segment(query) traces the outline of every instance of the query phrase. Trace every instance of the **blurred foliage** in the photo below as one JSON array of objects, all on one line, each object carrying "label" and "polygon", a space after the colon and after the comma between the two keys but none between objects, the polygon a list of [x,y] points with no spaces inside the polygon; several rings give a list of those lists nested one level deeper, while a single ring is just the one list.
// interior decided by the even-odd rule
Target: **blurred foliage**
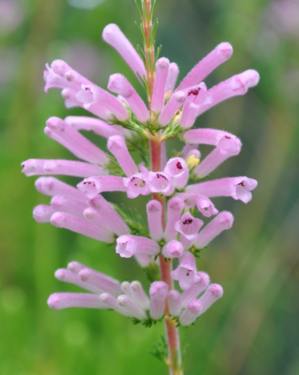
[{"label": "blurred foliage", "polygon": [[[226,163],[220,171],[221,175],[244,174],[258,178],[260,184],[252,202],[247,208],[239,203],[220,202],[237,214],[235,228],[215,242],[201,257],[202,268],[209,272],[214,280],[223,284],[226,292],[225,298],[204,315],[195,326],[182,331],[186,375],[212,375],[299,374],[298,300],[298,238],[299,204],[298,194],[299,98],[299,5],[293,0],[208,0],[158,0],[159,22],[158,42],[162,44],[162,54],[178,62],[183,74],[219,41],[228,40],[235,46],[235,57],[208,79],[210,84],[249,67],[258,68],[262,77],[261,85],[245,98],[235,99],[202,116],[198,125],[223,128],[236,133],[243,139],[244,147],[241,157]],[[51,0],[0,0],[0,175],[1,180],[0,273],[0,375],[135,374],[164,374],[163,365],[151,356],[161,339],[162,326],[157,325],[151,329],[133,325],[130,321],[110,312],[76,311],[52,312],[46,305],[47,296],[53,291],[68,288],[55,281],[52,273],[72,259],[81,261],[121,279],[145,278],[133,263],[120,261],[112,249],[102,248],[98,243],[45,225],[37,225],[31,218],[32,207],[43,199],[34,191],[33,181],[21,175],[19,166],[21,161],[30,157],[66,157],[68,153],[43,135],[43,125],[48,116],[68,114],[57,92],[44,95],[42,88],[42,72],[44,63],[61,56],[100,84],[106,85],[109,73],[120,71],[135,80],[117,55],[100,40],[100,31],[109,21],[118,23],[134,43],[141,43],[133,0],[87,1],[85,10],[70,6],[81,1]],[[144,210],[140,203],[132,213]],[[10,8],[2,8],[5,2],[10,4]]]}]

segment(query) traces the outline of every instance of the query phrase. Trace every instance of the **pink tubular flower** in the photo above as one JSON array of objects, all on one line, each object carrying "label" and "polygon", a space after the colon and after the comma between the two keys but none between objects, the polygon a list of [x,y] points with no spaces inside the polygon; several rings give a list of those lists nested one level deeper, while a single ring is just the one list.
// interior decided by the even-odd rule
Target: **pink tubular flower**
[{"label": "pink tubular flower", "polygon": [[180,258],[183,254],[185,250],[183,244],[180,242],[176,240],[172,240],[165,244],[162,252],[164,257],[167,258],[173,259],[174,258]]},{"label": "pink tubular flower", "polygon": [[160,202],[156,200],[151,200],[147,205],[147,215],[149,231],[152,239],[157,240],[155,241],[162,239],[163,235],[163,224],[162,222],[163,208]]},{"label": "pink tubular flower", "polygon": [[130,108],[136,117],[140,122],[147,122],[149,118],[149,112],[144,102],[134,88],[130,83],[123,75],[119,74],[115,74],[110,76],[109,80],[108,87],[110,91],[122,96],[127,102]]},{"label": "pink tubular flower", "polygon": [[114,48],[126,62],[132,70],[138,77],[142,78],[146,76],[145,66],[142,60],[135,49],[117,25],[113,24],[108,24],[104,29],[102,34],[103,40]]},{"label": "pink tubular flower", "polygon": [[230,212],[226,211],[222,211],[211,221],[201,230],[196,239],[195,243],[198,248],[202,248],[206,246],[216,237],[221,233],[226,230],[230,229],[233,225],[234,219],[233,215]]},{"label": "pink tubular flower", "polygon": [[165,309],[166,300],[168,295],[168,286],[165,282],[161,281],[157,281],[157,282],[152,283],[150,290],[151,303],[150,308],[150,314],[153,319],[158,320],[163,316]]},{"label": "pink tubular flower", "polygon": [[197,236],[198,232],[203,225],[203,221],[197,218],[196,218],[189,213],[187,211],[180,219],[176,224],[175,227],[176,231],[180,234],[185,238],[190,241],[194,240]]},{"label": "pink tubular flower", "polygon": [[169,66],[167,79],[165,89],[166,94],[169,93],[170,93],[174,90],[179,74],[179,68],[177,64],[173,62],[169,64]]},{"label": "pink tubular flower", "polygon": [[180,315],[181,309],[181,294],[176,290],[171,290],[168,295],[167,301],[169,309],[169,311],[171,315],[176,317]]},{"label": "pink tubular flower", "polygon": [[79,133],[78,131],[71,127],[66,124],[63,120],[56,117],[52,117],[47,120],[45,130],[45,134],[59,143],[73,153],[77,157],[91,163],[104,165],[107,162],[108,158],[107,154],[102,151]]},{"label": "pink tubular flower", "polygon": [[181,258],[179,266],[172,272],[172,276],[174,280],[177,280],[180,286],[183,290],[188,289],[197,280],[198,276],[197,277],[196,262],[194,257],[191,253],[187,253]]},{"label": "pink tubular flower", "polygon": [[88,198],[92,199],[96,197],[99,193],[107,192],[126,191],[124,184],[123,178],[119,176],[99,176],[97,177],[91,177],[87,178],[78,184],[78,189],[85,194]]},{"label": "pink tubular flower", "polygon": [[165,239],[170,240],[175,239],[177,232],[175,228],[176,222],[180,219],[181,213],[184,207],[184,204],[182,199],[174,197],[175,198],[170,199],[167,206],[167,216],[165,232]]},{"label": "pink tubular flower", "polygon": [[124,138],[121,136],[116,135],[109,138],[107,147],[109,150],[114,156],[123,170],[126,175],[129,176],[134,175],[132,174],[137,173],[138,169],[127,148]]},{"label": "pink tubular flower", "polygon": [[184,291],[181,296],[181,302],[182,306],[187,306],[189,302],[190,302],[195,299],[203,292],[204,292],[210,283],[210,278],[208,274],[204,272],[198,272],[196,276],[196,280],[190,287],[185,290]]},{"label": "pink tubular flower", "polygon": [[190,301],[183,311],[180,316],[180,322],[183,326],[187,326],[193,323],[196,319],[201,313],[203,309],[203,307],[200,301],[196,300],[192,300],[194,301]]},{"label": "pink tubular flower", "polygon": [[124,131],[121,127],[111,125],[99,119],[85,116],[69,116],[64,119],[65,123],[76,130],[81,131],[83,130],[95,133],[95,134],[104,138],[108,138],[114,135],[124,135]]},{"label": "pink tubular flower", "polygon": [[195,145],[200,144],[208,145],[217,146],[221,139],[226,138],[224,137],[234,138],[234,135],[228,132],[222,130],[205,128],[200,128],[198,129],[194,129],[186,131],[184,135],[184,139],[187,144],[191,144]]},{"label": "pink tubular flower", "polygon": [[219,213],[218,209],[217,209],[212,201],[208,198],[204,196],[197,196],[196,201],[196,205],[199,211],[204,217],[208,217],[208,218],[216,215]]},{"label": "pink tubular flower", "polygon": [[165,106],[161,112],[159,119],[159,123],[163,126],[165,126],[170,123],[173,118],[176,114],[177,112],[182,106],[186,98],[186,94],[182,91],[176,91],[170,98],[168,102]]},{"label": "pink tubular flower", "polygon": [[248,70],[244,72],[234,76],[223,82],[213,87],[209,90],[206,93],[199,104],[198,116],[202,114],[211,108],[224,101],[232,97],[245,95],[248,92],[249,88],[255,87],[258,83],[260,78],[258,73],[254,70]]},{"label": "pink tubular flower", "polygon": [[159,248],[158,244],[154,241],[148,238],[139,236],[127,235],[123,235],[118,238],[117,241],[116,251],[121,257],[125,258],[129,258],[138,254],[144,254],[150,256],[155,256],[159,252]]},{"label": "pink tubular flower", "polygon": [[107,228],[111,230],[115,234],[119,236],[125,234],[129,233],[130,231],[128,226],[124,220],[111,204],[107,201],[100,195],[89,202],[90,207],[84,209],[83,216],[92,223],[93,223],[97,226],[102,226]]},{"label": "pink tubular flower", "polygon": [[151,192],[150,191],[146,177],[141,173],[136,174],[124,179],[124,185],[126,189],[127,195],[129,199],[133,199],[136,198],[141,195],[147,195]]},{"label": "pink tubular flower", "polygon": [[112,243],[114,241],[114,237],[112,232],[106,228],[102,227],[98,227],[92,224],[82,217],[80,217],[64,212],[56,212],[50,217],[51,224],[59,228],[67,229],[71,231],[76,232],[84,236],[92,238],[96,240],[108,243]]},{"label": "pink tubular flower", "polygon": [[44,73],[45,85],[45,91],[47,91],[54,88],[62,90],[62,95],[65,100],[66,107],[81,107],[87,110],[93,114],[104,119],[108,119],[114,116],[120,120],[125,120],[129,117],[127,111],[119,100],[108,92],[97,86],[71,68],[68,64],[61,60],[54,60],[51,65],[46,65],[46,69]]},{"label": "pink tubular flower", "polygon": [[231,197],[236,200],[240,200],[244,203],[250,202],[252,198],[252,192],[257,186],[257,181],[253,179],[246,177],[228,177],[230,178],[225,178],[213,180],[197,184],[191,185],[187,187],[187,191],[191,193],[195,193],[203,195],[209,197]]},{"label": "pink tubular flower", "polygon": [[155,77],[152,97],[151,106],[151,110],[156,113],[160,112],[164,103],[164,101],[166,90],[166,86],[167,82],[170,63],[168,59],[166,58],[159,58],[161,59],[157,60],[156,67],[156,73]]},{"label": "pink tubular flower", "polygon": [[163,172],[149,172],[148,179],[148,185],[151,192],[156,193],[161,193],[166,196],[169,196],[173,194],[174,190],[174,184],[172,178],[167,174]]},{"label": "pink tubular flower", "polygon": [[226,160],[230,158],[239,154],[241,150],[241,144],[240,140],[236,137],[232,137],[226,135],[219,141],[216,147],[198,166],[195,170],[195,174],[199,177],[204,177],[212,172],[220,165]]},{"label": "pink tubular flower", "polygon": [[233,52],[233,48],[228,42],[224,42],[220,44],[203,59],[192,69],[182,81],[178,87],[179,90],[181,90],[195,85],[201,82],[213,71],[219,66],[228,60],[232,56]]},{"label": "pink tubular flower", "polygon": [[37,205],[33,210],[33,217],[36,222],[41,223],[49,223],[52,215],[53,215],[55,211],[53,207],[45,205]]},{"label": "pink tubular flower", "polygon": [[101,175],[105,173],[103,169],[99,166],[93,165],[88,163],[76,161],[64,160],[30,159],[22,163],[22,171],[26,176],[47,175],[57,175],[80,177],[87,177],[93,175]]},{"label": "pink tubular flower", "polygon": [[187,183],[189,178],[189,170],[187,165],[184,159],[176,157],[176,158],[169,159],[165,167],[164,172],[172,178],[172,180],[174,187],[179,189],[184,187]]}]

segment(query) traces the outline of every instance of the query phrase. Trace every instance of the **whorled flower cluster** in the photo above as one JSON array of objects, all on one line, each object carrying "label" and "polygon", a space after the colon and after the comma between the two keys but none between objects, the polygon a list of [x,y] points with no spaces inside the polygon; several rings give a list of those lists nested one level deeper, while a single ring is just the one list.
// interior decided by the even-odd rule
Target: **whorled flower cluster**
[{"label": "whorled flower cluster", "polygon": [[120,282],[102,273],[95,271],[84,265],[77,262],[70,262],[66,269],[61,269],[56,271],[55,276],[58,280],[78,286],[90,293],[55,293],[50,296],[48,302],[49,306],[55,309],[76,308],[80,307],[100,309],[108,309],[113,310],[125,316],[130,317],[150,325],[153,321],[160,320],[164,315],[166,304],[168,307],[168,315],[182,325],[186,326],[191,324],[201,315],[218,299],[223,295],[223,290],[221,286],[217,284],[210,284],[209,276],[203,272],[197,272],[193,256],[190,254],[185,254],[179,267],[173,272],[182,289],[181,293],[174,289],[170,290],[168,285],[162,281],[156,281],[151,284],[149,291],[149,295],[147,295],[139,281],[127,282]]},{"label": "whorled flower cluster", "polygon": [[[211,284],[207,274],[197,271],[195,255],[217,236],[232,227],[234,219],[230,212],[218,210],[213,200],[218,197],[228,197],[248,203],[257,184],[256,180],[242,176],[208,180],[202,180],[228,159],[239,154],[242,146],[241,141],[228,131],[205,128],[190,129],[199,116],[216,105],[232,97],[243,95],[260,80],[255,70],[248,70],[209,88],[204,81],[208,75],[232,56],[233,50],[230,44],[225,42],[220,44],[198,63],[176,87],[180,68],[165,57],[157,59],[150,108],[143,100],[131,83],[121,74],[110,75],[107,90],[96,85],[70,67],[65,61],[57,60],[46,66],[44,74],[45,90],[60,89],[67,108],[81,107],[96,117],[73,116],[62,119],[55,117],[48,119],[45,129],[46,134],[74,154],[81,161],[63,160],[29,159],[23,163],[23,172],[28,176],[43,175],[36,182],[36,188],[40,192],[51,197],[50,205],[38,205],[34,210],[34,218],[39,222],[49,222],[55,226],[67,229],[106,243],[116,243],[116,253],[123,258],[134,257],[143,268],[156,262],[159,256],[173,260],[176,267],[172,273],[173,279],[177,281],[180,290],[172,289],[162,281],[152,282],[148,296],[138,281],[122,283],[76,262],[71,262],[67,268],[56,272],[56,277],[60,280],[77,285],[91,293],[57,293],[49,297],[49,305],[54,308],[80,307],[107,308],[142,321],[160,319],[166,311],[183,325],[191,324],[215,302],[224,292],[219,284]],[[153,171],[145,162],[137,161],[129,147],[134,137],[140,140],[158,136],[164,141],[178,136],[185,144],[180,154],[167,159],[164,149],[163,170]],[[116,206],[106,200],[102,193],[123,192],[130,200],[142,196],[153,196],[146,206],[148,228],[146,237],[132,229],[133,217],[128,221]],[[136,75],[140,82],[146,79],[146,69],[143,61],[127,38],[116,25],[110,24],[103,30],[103,39],[119,53]],[[103,151],[85,136],[81,132],[91,132],[107,140],[107,150]],[[70,176],[84,179],[75,187],[52,176]],[[202,158],[200,147],[211,146],[212,150]],[[166,207],[155,197],[162,197],[166,200]]]}]

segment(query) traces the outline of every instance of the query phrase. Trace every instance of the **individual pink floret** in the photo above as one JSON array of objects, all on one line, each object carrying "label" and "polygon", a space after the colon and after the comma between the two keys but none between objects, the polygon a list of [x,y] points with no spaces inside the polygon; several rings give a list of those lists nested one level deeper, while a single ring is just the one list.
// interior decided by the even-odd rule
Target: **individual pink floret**
[{"label": "individual pink floret", "polygon": [[149,231],[151,238],[157,241],[161,240],[163,236],[163,225],[162,221],[163,217],[162,218],[163,212],[163,208],[161,204],[158,200],[152,200],[147,203],[146,209],[147,213],[147,219]]},{"label": "individual pink floret", "polygon": [[106,305],[100,300],[99,296],[95,294],[81,293],[54,293],[49,297],[48,302],[48,306],[53,309],[58,310],[69,308],[86,308],[105,309]]},{"label": "individual pink floret", "polygon": [[157,255],[159,251],[159,247],[157,243],[151,239],[144,237],[140,236],[128,235],[124,235],[117,238],[116,253],[124,258],[129,258],[138,254],[144,254],[149,256],[153,256]]},{"label": "individual pink floret", "polygon": [[163,58],[158,59],[156,63],[156,70],[153,88],[153,90],[151,102],[151,110],[156,113],[160,112],[164,104],[164,102],[166,91],[166,87],[168,76],[170,64],[169,60],[167,58],[161,57]]},{"label": "individual pink floret", "polygon": [[220,103],[233,97],[242,96],[246,94],[250,88],[255,87],[259,83],[260,77],[256,70],[248,70],[244,72],[236,75],[218,84],[207,91],[199,104],[199,109],[197,115],[199,116]]},{"label": "individual pink floret", "polygon": [[120,55],[132,70],[138,77],[143,78],[146,76],[146,72],[144,64],[138,53],[127,38],[116,24],[108,24],[104,29],[102,33],[102,37],[104,41],[113,47]]},{"label": "individual pink floret", "polygon": [[183,105],[183,104],[186,99],[187,95],[185,92],[181,91],[177,91],[172,95],[167,103],[162,110],[160,115],[159,118],[159,123],[161,126],[165,126],[171,122],[177,113]]},{"label": "individual pink floret", "polygon": [[176,238],[177,232],[175,226],[177,222],[180,218],[181,217],[181,213],[184,207],[184,203],[183,200],[177,197],[175,197],[170,199],[167,205],[167,215],[166,219],[165,238],[168,241]]},{"label": "individual pink floret", "polygon": [[208,175],[216,169],[224,162],[230,158],[238,155],[241,151],[242,146],[241,142],[237,137],[225,135],[218,143],[214,150],[208,154],[206,158],[196,167],[194,172],[197,176],[202,178]]},{"label": "individual pink floret", "polygon": [[218,179],[187,186],[187,192],[192,193],[200,194],[209,197],[231,197],[236,200],[240,200],[244,203],[250,202],[252,198],[252,191],[255,190],[258,184],[256,180],[246,177],[228,177],[224,178]]},{"label": "individual pink floret", "polygon": [[165,89],[166,93],[172,93],[175,88],[176,84],[179,74],[180,71],[178,66],[176,63],[172,62],[169,66],[167,79]]},{"label": "individual pink floret", "polygon": [[190,253],[188,252],[183,255],[183,256],[180,260],[179,266],[173,271],[172,272],[172,276],[174,280],[177,280],[180,286],[183,290],[185,290],[191,287],[198,278],[197,274],[196,263],[194,256]]},{"label": "individual pink floret", "polygon": [[122,176],[95,176],[91,177],[85,179],[77,185],[78,189],[83,193],[89,198],[91,199],[95,198],[98,194],[105,192],[125,192],[126,190]]},{"label": "individual pink floret", "polygon": [[147,107],[144,102],[135,89],[131,84],[123,75],[119,74],[114,74],[109,77],[108,89],[112,92],[122,96],[126,101],[128,103],[129,107],[140,122],[145,123],[149,120],[149,111]]},{"label": "individual pink floret", "polygon": [[182,215],[182,217],[175,223],[175,228],[178,233],[185,238],[190,241],[193,241],[196,237],[200,229],[203,225],[203,221],[195,217],[191,214],[192,213],[187,212]]},{"label": "individual pink floret", "polygon": [[85,178],[94,175],[102,175],[106,173],[102,167],[88,163],[78,161],[68,160],[61,160],[57,159],[53,160],[49,159],[29,159],[22,163],[22,171],[26,176],[47,175],[60,175],[78,177]]},{"label": "individual pink floret", "polygon": [[185,250],[183,245],[180,241],[174,240],[170,240],[172,241],[167,242],[163,248],[162,253],[165,258],[173,259],[178,258],[179,258],[183,255]]},{"label": "individual pink floret", "polygon": [[232,56],[233,52],[233,48],[230,43],[226,42],[222,42],[213,50],[198,63],[187,75],[178,86],[178,90],[182,90],[200,83],[200,82],[204,81],[207,76],[211,73],[219,66],[228,60]]},{"label": "individual pink floret", "polygon": [[232,214],[230,212],[226,211],[222,211],[201,230],[196,239],[195,244],[198,248],[203,248],[205,247],[220,234],[224,231],[232,228],[234,222],[234,218]]},{"label": "individual pink floret", "polygon": [[172,178],[172,181],[175,188],[180,189],[184,187],[187,183],[189,178],[189,169],[186,162],[183,158],[176,157],[168,160],[164,169],[165,173]]},{"label": "individual pink floret", "polygon": [[108,161],[108,155],[97,147],[93,143],[83,136],[76,130],[65,123],[62,119],[56,117],[52,117],[47,120],[45,130],[45,134],[49,136],[52,139],[59,143],[79,158],[90,163],[98,164],[103,165]]},{"label": "individual pink floret", "polygon": [[68,213],[62,212],[56,212],[50,217],[51,224],[59,228],[63,228],[80,234],[84,236],[89,237],[96,240],[108,243],[112,243],[114,241],[114,237],[112,232],[103,227],[98,227],[93,225],[84,218],[73,215]]},{"label": "individual pink floret", "polygon": [[138,172],[138,168],[129,151],[128,150],[125,140],[122,136],[117,135],[110,137],[108,140],[107,147],[108,149],[113,155],[124,172],[127,176],[130,176]]},{"label": "individual pink floret", "polygon": [[85,116],[69,116],[64,119],[65,123],[74,129],[80,131],[87,131],[92,132],[104,138],[108,138],[114,135],[124,135],[126,131],[120,127],[115,125],[111,125],[99,119]]},{"label": "individual pink floret", "polygon": [[167,284],[165,282],[161,281],[156,281],[151,284],[150,291],[150,314],[153,319],[158,320],[164,315],[164,312],[169,289]]}]

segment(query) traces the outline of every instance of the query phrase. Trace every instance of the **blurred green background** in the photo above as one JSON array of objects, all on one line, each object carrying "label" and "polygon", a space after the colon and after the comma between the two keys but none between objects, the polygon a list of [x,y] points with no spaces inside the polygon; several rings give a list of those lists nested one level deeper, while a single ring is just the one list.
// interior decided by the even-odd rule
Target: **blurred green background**
[{"label": "blurred green background", "polygon": [[[299,181],[298,166],[299,128],[299,0],[158,0],[159,28],[158,39],[163,47],[162,54],[179,63],[183,74],[202,56],[221,41],[228,40],[234,45],[235,54],[232,60],[222,67],[208,80],[209,84],[251,67],[258,69],[262,77],[261,84],[244,98],[236,98],[201,117],[199,126],[225,128],[240,136],[244,144],[242,156],[225,164],[220,171],[220,175],[247,175],[258,178],[260,184],[253,201],[246,207],[239,202],[223,202],[223,207],[232,209],[236,216],[236,223],[233,230],[220,237],[201,258],[201,268],[209,272],[212,279],[225,285],[225,297],[197,322],[195,326],[182,331],[183,348],[186,375],[252,375],[299,374],[299,330],[298,265]],[[44,225],[38,225],[31,218],[32,207],[45,200],[34,191],[32,180],[20,174],[20,162],[30,157],[69,157],[68,153],[43,135],[43,125],[48,116],[64,116],[68,114],[57,91],[43,94],[42,75],[44,63],[60,56],[99,84],[106,85],[109,74],[119,71],[129,73],[117,55],[100,40],[100,32],[106,23],[117,22],[134,43],[141,40],[136,24],[137,13],[131,0],[0,0],[0,179],[1,183],[0,270],[0,375],[35,375],[102,374],[113,375],[166,373],[164,365],[151,355],[155,343],[159,342],[162,330],[160,325],[152,329],[135,326],[128,320],[109,312],[76,310],[57,312],[49,310],[46,304],[48,295],[57,290],[71,290],[53,278],[54,270],[64,266],[70,260],[78,260],[121,279],[144,278],[134,263],[120,261],[111,249],[102,248],[94,241]]]}]

